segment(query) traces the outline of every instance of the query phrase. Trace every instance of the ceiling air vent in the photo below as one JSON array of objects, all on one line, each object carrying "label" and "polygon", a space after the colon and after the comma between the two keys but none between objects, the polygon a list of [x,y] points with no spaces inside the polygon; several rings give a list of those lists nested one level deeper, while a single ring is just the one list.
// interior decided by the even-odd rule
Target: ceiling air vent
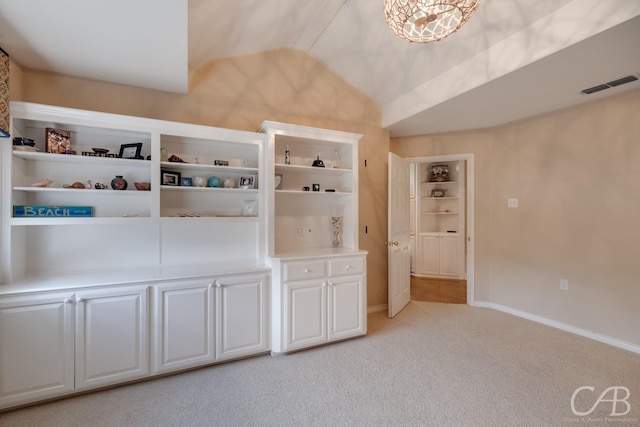
[{"label": "ceiling air vent", "polygon": [[636,76],[630,75],[610,82],[605,83],[612,87],[613,87],[627,83],[634,81],[639,79]]},{"label": "ceiling air vent", "polygon": [[611,87],[605,84],[601,84],[590,88],[584,89],[581,92],[585,94],[591,94],[600,91],[610,88]]},{"label": "ceiling air vent", "polygon": [[582,90],[581,93],[586,94],[590,94],[627,83],[638,80],[638,78],[634,75],[630,75],[605,83],[606,84],[601,84],[588,88]]}]

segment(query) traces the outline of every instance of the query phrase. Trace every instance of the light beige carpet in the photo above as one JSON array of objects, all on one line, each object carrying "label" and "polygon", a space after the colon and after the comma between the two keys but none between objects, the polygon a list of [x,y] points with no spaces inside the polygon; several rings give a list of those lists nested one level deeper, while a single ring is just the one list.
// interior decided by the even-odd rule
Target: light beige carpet
[{"label": "light beige carpet", "polygon": [[[369,333],[366,337],[278,357],[263,356],[205,368],[176,375],[61,400],[0,414],[1,426],[393,426],[513,426],[640,425],[640,355],[626,351],[489,309],[439,303],[413,302],[392,321],[383,312],[369,315]],[[575,400],[576,409],[583,412],[589,410],[602,392],[613,385],[629,388],[629,414],[611,417],[612,402],[600,402],[590,415],[578,417],[571,410],[572,393],[581,386],[594,386],[594,392],[581,391]],[[617,411],[622,412],[624,404],[620,402]]]}]

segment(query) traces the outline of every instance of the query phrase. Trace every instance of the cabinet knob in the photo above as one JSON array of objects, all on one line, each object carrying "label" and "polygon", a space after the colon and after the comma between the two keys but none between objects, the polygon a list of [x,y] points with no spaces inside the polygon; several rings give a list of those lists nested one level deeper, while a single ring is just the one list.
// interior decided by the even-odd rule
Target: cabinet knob
[{"label": "cabinet knob", "polygon": [[352,267],[350,265],[346,265],[345,269],[348,270]]},{"label": "cabinet knob", "polygon": [[311,271],[307,268],[305,268],[303,272],[305,273],[305,274],[310,272]]}]

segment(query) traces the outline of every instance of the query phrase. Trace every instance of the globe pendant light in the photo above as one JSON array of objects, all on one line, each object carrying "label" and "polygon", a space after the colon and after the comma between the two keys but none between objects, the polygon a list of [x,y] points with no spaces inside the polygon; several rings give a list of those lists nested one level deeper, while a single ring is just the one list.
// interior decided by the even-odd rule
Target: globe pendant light
[{"label": "globe pendant light", "polygon": [[386,21],[395,34],[408,41],[422,43],[438,41],[455,32],[464,25],[475,11],[480,0],[384,0],[384,5]]}]

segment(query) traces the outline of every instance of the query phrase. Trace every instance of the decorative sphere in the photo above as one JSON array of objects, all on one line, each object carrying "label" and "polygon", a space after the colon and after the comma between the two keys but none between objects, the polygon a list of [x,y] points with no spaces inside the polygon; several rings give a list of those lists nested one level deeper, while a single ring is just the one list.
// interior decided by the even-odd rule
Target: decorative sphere
[{"label": "decorative sphere", "polygon": [[193,182],[196,187],[205,187],[206,185],[205,178],[200,176],[195,176]]},{"label": "decorative sphere", "polygon": [[210,187],[219,187],[221,186],[221,182],[220,178],[213,176],[211,177],[209,177],[207,181],[207,186]]}]

